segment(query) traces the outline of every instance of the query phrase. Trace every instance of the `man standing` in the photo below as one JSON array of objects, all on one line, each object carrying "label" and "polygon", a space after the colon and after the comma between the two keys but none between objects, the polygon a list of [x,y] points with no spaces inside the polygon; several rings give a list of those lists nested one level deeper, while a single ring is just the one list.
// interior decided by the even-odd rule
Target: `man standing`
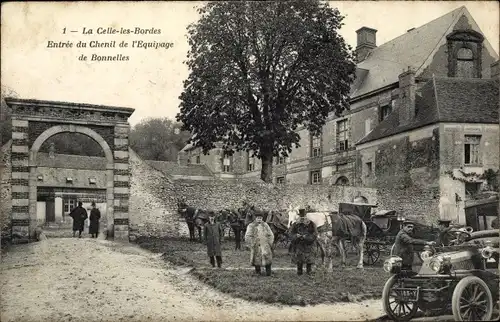
[{"label": "man standing", "polygon": [[299,219],[291,226],[292,262],[297,264],[297,275],[303,275],[303,264],[306,263],[306,271],[309,276],[312,272],[312,266],[314,263],[315,258],[313,248],[318,235],[317,228],[313,222],[306,218],[306,214],[305,209],[299,209]]},{"label": "man standing", "polygon": [[73,218],[73,237],[75,237],[76,230],[77,231],[79,231],[79,238],[81,238],[82,231],[84,230],[84,223],[88,216],[87,212],[82,206],[83,202],[79,201],[78,206],[71,211],[69,215],[69,216]]},{"label": "man standing", "polygon": [[204,235],[205,241],[207,248],[207,253],[211,263],[212,267],[215,267],[215,260],[217,261],[217,265],[220,269],[222,263],[221,242],[223,238],[223,230],[219,223],[215,222],[215,213],[210,211],[209,216],[209,221],[204,226]]},{"label": "man standing", "polygon": [[396,236],[393,254],[402,258],[402,269],[405,270],[411,271],[414,257],[414,252],[413,245],[434,245],[436,242],[428,242],[424,240],[412,238],[411,236],[414,230],[414,223],[410,221],[405,221],[402,228]]},{"label": "man standing", "polygon": [[272,247],[274,240],[274,235],[271,229],[267,223],[263,221],[263,215],[261,212],[255,213],[255,220],[248,225],[244,240],[250,249],[250,262],[255,268],[256,274],[261,275],[261,267],[264,266],[266,270],[266,275],[270,276],[272,271],[271,267],[273,254]]},{"label": "man standing", "polygon": [[95,234],[96,239],[98,237],[99,229],[99,222],[101,215],[99,209],[96,208],[96,205],[93,201],[91,205],[92,207],[89,218],[90,223],[89,228],[89,235],[90,233],[93,239]]}]

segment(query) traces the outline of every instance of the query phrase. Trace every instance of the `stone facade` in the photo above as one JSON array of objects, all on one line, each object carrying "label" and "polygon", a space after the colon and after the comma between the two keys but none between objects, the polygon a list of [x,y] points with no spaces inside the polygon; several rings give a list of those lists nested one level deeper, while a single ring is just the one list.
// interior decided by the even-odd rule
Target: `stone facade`
[{"label": "stone facade", "polygon": [[[359,160],[355,146],[397,108],[403,92],[408,91],[404,99],[414,99],[415,92],[432,77],[463,76],[456,73],[460,68],[457,64],[458,51],[464,43],[472,52],[474,65],[477,72],[470,77],[491,78],[490,65],[498,59],[498,55],[483,36],[481,31],[466,8],[461,7],[421,27],[412,30],[385,44],[376,46],[376,29],[363,27],[358,30],[357,63],[356,79],[353,83],[350,98],[350,108],[341,117],[331,116],[324,127],[318,145],[313,146],[313,140],[306,129],[300,128],[296,131],[300,136],[300,147],[295,148],[283,164],[275,159],[273,163],[273,180],[289,183],[308,184],[314,183],[362,185],[362,172],[355,160]],[[243,152],[235,157],[234,166],[230,172],[220,177],[241,177],[260,176],[260,160],[255,160],[255,171],[245,170],[245,166],[239,167],[237,159],[248,160],[247,153]],[[220,173],[222,161],[220,157],[200,158],[214,173]],[[398,77],[409,65],[415,72],[412,84],[399,81]],[[188,153],[194,156],[200,153],[198,149],[188,149],[180,154]],[[220,155],[220,148],[213,150],[216,155]],[[316,173],[320,174],[318,179]]]},{"label": "stone facade", "polygon": [[2,241],[6,239],[10,238],[11,233],[10,229],[11,225],[11,209],[12,205],[11,198],[11,167],[10,152],[11,140],[1,147],[0,152],[0,211],[0,220],[1,230],[0,232]]}]

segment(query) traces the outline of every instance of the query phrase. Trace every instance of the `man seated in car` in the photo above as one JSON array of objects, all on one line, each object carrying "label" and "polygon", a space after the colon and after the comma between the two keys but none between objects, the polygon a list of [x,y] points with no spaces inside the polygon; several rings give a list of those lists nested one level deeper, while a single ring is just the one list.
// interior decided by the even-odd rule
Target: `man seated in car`
[{"label": "man seated in car", "polygon": [[435,242],[428,242],[424,240],[412,238],[411,236],[414,230],[414,222],[406,220],[408,221],[403,222],[403,227],[396,236],[393,254],[402,258],[402,270],[406,270],[411,271],[414,258],[414,250],[413,245],[435,245]]},{"label": "man seated in car", "polygon": [[453,237],[450,233],[451,230],[452,232],[453,227],[450,227],[451,220],[438,220],[438,226],[439,230],[437,238],[437,245],[442,246],[448,246],[450,243],[450,237],[453,238]]}]

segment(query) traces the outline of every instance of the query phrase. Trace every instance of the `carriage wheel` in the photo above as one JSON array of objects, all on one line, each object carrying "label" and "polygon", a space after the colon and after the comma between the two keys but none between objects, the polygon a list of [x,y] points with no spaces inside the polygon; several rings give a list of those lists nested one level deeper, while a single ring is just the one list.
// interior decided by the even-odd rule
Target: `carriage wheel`
[{"label": "carriage wheel", "polygon": [[452,310],[455,321],[487,321],[491,320],[493,311],[493,300],[491,292],[485,282],[476,276],[467,276],[458,283],[453,293],[452,300]]},{"label": "carriage wheel", "polygon": [[365,247],[363,261],[365,265],[374,265],[378,260],[380,256],[380,248],[378,244],[371,244],[369,243],[365,245]]}]

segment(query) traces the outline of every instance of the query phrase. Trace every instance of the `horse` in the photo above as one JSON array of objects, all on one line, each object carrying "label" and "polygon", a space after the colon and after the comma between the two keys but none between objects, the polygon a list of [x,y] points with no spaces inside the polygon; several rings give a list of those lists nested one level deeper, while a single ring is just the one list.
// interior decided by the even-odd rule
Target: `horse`
[{"label": "horse", "polygon": [[235,248],[237,250],[241,250],[241,242],[246,231],[245,219],[239,209],[236,211],[232,211],[228,209],[221,211],[225,213],[226,221],[229,225],[234,234],[236,243]]},{"label": "horse", "polygon": [[207,221],[208,223],[208,212],[197,208],[187,206],[186,202],[178,201],[178,211],[180,215],[184,217],[188,226],[190,236],[189,241],[196,241],[195,234],[195,229],[199,230],[198,231],[199,241],[202,242],[202,228]]},{"label": "horse", "polygon": [[[366,225],[361,218],[353,214],[333,212],[308,212],[305,216],[314,223],[318,230],[318,234],[317,243],[321,251],[322,263],[325,267],[327,266],[329,271],[333,270],[332,264],[333,260],[333,246],[336,246],[341,255],[341,262],[342,266],[346,266],[346,252],[344,244],[345,240],[350,239],[352,244],[357,249],[359,258],[357,268],[363,268],[363,259],[364,245],[366,238],[367,229]],[[288,212],[289,216],[289,229],[297,219],[299,214],[298,209],[293,209]],[[327,261],[325,264],[325,257]]]}]

